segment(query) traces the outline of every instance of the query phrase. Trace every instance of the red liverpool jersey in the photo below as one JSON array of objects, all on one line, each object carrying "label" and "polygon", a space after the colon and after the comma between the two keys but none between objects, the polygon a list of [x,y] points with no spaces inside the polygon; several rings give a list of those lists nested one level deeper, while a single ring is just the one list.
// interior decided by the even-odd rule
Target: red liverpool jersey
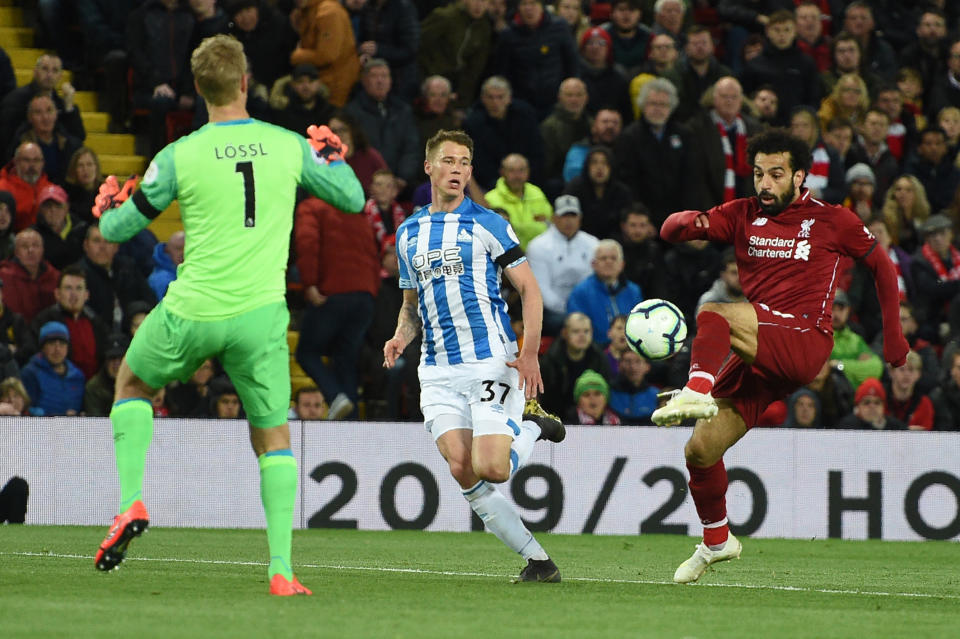
[{"label": "red liverpool jersey", "polygon": [[697,236],[734,245],[742,288],[748,300],[768,306],[771,310],[811,319],[821,331],[832,334],[832,302],[844,256],[860,260],[872,250],[876,242],[859,217],[847,208],[827,204],[813,198],[804,188],[800,198],[776,216],[765,216],[756,198],[737,199],[708,210],[709,226],[705,234],[698,228]]}]

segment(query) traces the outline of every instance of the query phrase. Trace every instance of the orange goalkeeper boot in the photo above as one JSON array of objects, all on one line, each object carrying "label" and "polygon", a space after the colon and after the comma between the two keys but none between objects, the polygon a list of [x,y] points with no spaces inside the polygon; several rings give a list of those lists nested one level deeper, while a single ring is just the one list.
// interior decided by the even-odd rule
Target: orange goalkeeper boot
[{"label": "orange goalkeeper boot", "polygon": [[278,573],[273,576],[270,585],[270,594],[280,596],[309,595],[314,594],[299,582],[294,575],[290,581]]},{"label": "orange goalkeeper boot", "polygon": [[109,571],[119,566],[125,557],[126,550],[131,540],[146,531],[149,525],[149,516],[142,501],[137,500],[123,513],[114,517],[114,522],[97,552],[95,559],[95,565],[98,570]]}]

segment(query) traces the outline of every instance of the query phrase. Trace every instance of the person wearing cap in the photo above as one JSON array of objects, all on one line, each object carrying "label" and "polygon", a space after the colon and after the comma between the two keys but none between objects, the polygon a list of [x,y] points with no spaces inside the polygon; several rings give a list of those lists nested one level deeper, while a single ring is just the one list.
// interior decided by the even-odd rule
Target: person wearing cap
[{"label": "person wearing cap", "polygon": [[69,211],[69,203],[66,191],[58,185],[51,184],[40,191],[38,195],[38,207],[37,220],[34,228],[40,233],[44,246],[44,256],[54,267],[61,269],[78,261],[82,254],[82,245],[86,230],[86,225],[78,221]]},{"label": "person wearing cap", "polygon": [[586,85],[581,79],[574,77],[563,79],[558,89],[557,100],[552,112],[540,123],[540,129],[544,142],[544,186],[548,192],[556,193],[560,191],[563,185],[562,172],[563,164],[566,154],[573,143],[587,136],[590,131],[591,120],[585,109],[589,98]]},{"label": "person wearing cap", "polygon": [[907,430],[907,425],[899,419],[886,413],[886,406],[887,394],[881,382],[874,378],[868,378],[858,386],[855,394],[853,413],[843,418],[836,424],[835,428],[842,429],[883,430]]},{"label": "person wearing cap", "polygon": [[81,370],[68,359],[70,344],[70,335],[66,326],[60,322],[52,321],[44,324],[39,331],[40,352],[35,354],[21,372],[21,378],[30,396],[33,414],[48,416],[80,414],[83,409],[85,378]]},{"label": "person wearing cap", "polygon": [[547,228],[553,213],[552,206],[543,191],[530,180],[531,168],[528,158],[518,153],[511,153],[503,158],[500,165],[500,176],[494,188],[486,193],[485,197],[490,208],[504,209],[507,213],[511,224],[519,240],[521,248],[525,250],[532,239],[544,232]]},{"label": "person wearing cap", "polygon": [[700,97],[721,78],[734,75],[729,67],[719,62],[715,56],[715,47],[712,35],[708,27],[701,24],[694,24],[687,29],[684,49],[685,55],[665,77],[676,85],[678,90],[679,102],[676,111],[676,117],[682,121],[686,121],[700,112]]},{"label": "person wearing cap", "polygon": [[[950,322],[960,308],[960,251],[953,243],[954,233],[952,220],[942,212],[929,217],[922,225],[923,243],[912,259],[911,271],[916,291],[914,297],[918,320],[920,324],[919,335],[929,341],[939,344],[942,340],[942,325]],[[951,325],[949,330],[956,335],[960,331],[960,326]]]},{"label": "person wearing cap", "polygon": [[574,195],[562,195],[555,200],[552,223],[545,232],[532,239],[527,248],[527,257],[541,290],[544,310],[543,333],[549,336],[555,336],[562,327],[566,312],[567,301],[573,288],[592,273],[591,262],[598,239],[580,229],[582,217],[579,200]]},{"label": "person wearing cap", "polygon": [[598,145],[588,149],[580,175],[569,181],[564,189],[564,193],[576,196],[581,204],[582,229],[600,239],[612,238],[617,233],[620,213],[634,202],[629,187],[614,176],[614,157],[610,146]]},{"label": "person wearing cap", "polygon": [[593,341],[602,348],[610,341],[607,335],[612,319],[618,315],[627,315],[635,305],[644,299],[643,294],[639,286],[623,277],[624,264],[623,249],[616,240],[603,239],[596,244],[591,262],[593,273],[574,287],[567,301],[567,312],[581,312],[590,317],[593,329]]},{"label": "person wearing cap", "polygon": [[948,157],[946,136],[945,132],[937,126],[931,125],[921,132],[915,155],[905,162],[904,172],[916,176],[924,188],[932,210],[937,211],[950,207],[953,201],[954,195],[960,185],[960,170],[954,165],[954,158]]},{"label": "person wearing cap", "polygon": [[336,0],[307,0],[299,10],[296,26],[300,40],[290,56],[291,65],[312,64],[317,68],[319,79],[329,91],[329,102],[338,107],[343,107],[359,77],[360,65],[353,29],[346,9]]},{"label": "person wearing cap", "polygon": [[[417,56],[421,77],[427,78],[434,75],[446,76],[452,84],[454,93],[453,104],[457,109],[465,110],[471,107],[477,99],[483,72],[493,49],[493,33],[491,20],[487,18],[487,0],[459,0],[432,10],[421,23],[420,44]],[[458,51],[460,55],[450,56],[449,51]]]},{"label": "person wearing cap", "polygon": [[834,345],[829,358],[831,365],[841,370],[854,388],[868,378],[879,379],[883,372],[883,361],[869,346],[862,336],[852,328],[849,322],[851,311],[850,299],[844,290],[837,289],[833,304],[832,320]]},{"label": "person wearing cap", "polygon": [[574,405],[568,413],[567,423],[574,423],[584,425],[621,425],[621,419],[608,405],[610,397],[610,386],[601,374],[589,368],[581,374],[575,381],[573,389]]},{"label": "person wearing cap", "polygon": [[633,119],[633,114],[628,92],[629,83],[621,67],[614,64],[611,35],[602,27],[590,27],[584,31],[578,39],[579,47],[579,74],[586,86],[589,99],[587,103],[587,111],[595,115],[600,109],[607,108],[615,110],[624,118]]},{"label": "person wearing cap", "polygon": [[843,206],[853,211],[865,222],[869,221],[875,214],[874,196],[876,185],[876,180],[873,170],[865,163],[860,162],[855,164],[846,171],[845,180],[847,188],[847,194],[842,203]]},{"label": "person wearing cap", "polygon": [[40,311],[30,324],[37,335],[43,325],[51,321],[60,322],[68,328],[71,336],[71,360],[83,372],[86,379],[91,379],[98,369],[103,358],[103,350],[109,332],[106,324],[86,305],[89,295],[86,285],[86,274],[78,265],[70,265],[60,272],[59,282],[55,291],[56,303]]},{"label": "person wearing cap", "polygon": [[604,24],[603,28],[610,34],[614,62],[625,69],[625,75],[629,78],[634,77],[640,70],[646,61],[650,41],[652,37],[652,33],[646,25],[641,23],[642,11],[640,0],[615,0],[611,3],[609,23]]},{"label": "person wearing cap", "polygon": [[44,257],[43,241],[37,229],[30,228],[19,231],[15,237],[14,257],[0,263],[0,278],[4,283],[4,294],[5,306],[22,315],[25,321],[29,322],[43,309],[55,302],[54,294],[60,275],[59,270],[52,266]]},{"label": "person wearing cap", "polygon": [[40,146],[32,142],[24,142],[19,145],[14,153],[12,161],[0,170],[0,189],[10,192],[13,196],[16,204],[14,229],[18,232],[33,225],[36,220],[38,202],[37,197],[40,191],[52,183],[44,171],[44,157]]},{"label": "person wearing cap", "polygon": [[787,398],[787,417],[782,427],[789,428],[823,428],[824,426],[821,422],[821,403],[817,394],[808,388],[802,387]]},{"label": "person wearing cap", "polygon": [[15,132],[7,156],[10,157],[18,146],[25,142],[32,142],[40,145],[44,158],[44,171],[52,182],[63,183],[68,162],[73,153],[83,145],[83,137],[72,133],[58,122],[58,109],[51,96],[42,94],[31,97],[27,107],[27,120]]},{"label": "person wearing cap", "polygon": [[328,123],[336,108],[328,102],[325,96],[326,89],[319,77],[319,71],[315,65],[308,63],[301,63],[294,67],[289,77],[282,78],[276,82],[271,90],[270,103],[274,111],[272,120],[278,125],[298,133],[305,131],[311,124]]},{"label": "person wearing cap", "polygon": [[124,355],[129,344],[129,340],[124,334],[114,333],[108,337],[103,354],[104,360],[103,364],[94,376],[86,383],[84,397],[84,412],[86,416],[108,417],[114,400],[116,378]]}]

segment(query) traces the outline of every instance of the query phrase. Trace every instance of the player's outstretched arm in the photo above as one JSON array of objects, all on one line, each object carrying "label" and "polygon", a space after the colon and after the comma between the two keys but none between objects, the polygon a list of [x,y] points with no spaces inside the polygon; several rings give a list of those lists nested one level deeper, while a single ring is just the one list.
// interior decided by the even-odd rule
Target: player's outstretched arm
[{"label": "player's outstretched arm", "polygon": [[312,194],[327,202],[343,212],[356,213],[361,211],[365,203],[365,198],[362,186],[351,168],[343,159],[347,150],[336,135],[322,131],[325,127],[311,127],[311,132],[321,139],[311,138],[309,142],[306,138],[301,138],[303,157],[303,165],[300,183]]},{"label": "player's outstretched arm", "polygon": [[708,239],[707,231],[710,227],[710,219],[708,213],[692,210],[672,213],[663,223],[660,233],[662,239],[674,243],[697,239]]},{"label": "player's outstretched arm", "polygon": [[902,332],[899,314],[899,292],[896,271],[888,256],[878,243],[863,260],[873,273],[881,309],[883,332],[883,359],[895,367],[899,367],[905,364],[910,347]]},{"label": "player's outstretched arm", "polygon": [[405,289],[403,295],[403,302],[399,314],[397,327],[394,336],[384,344],[384,367],[392,368],[407,346],[421,332],[422,324],[418,311],[418,297],[416,289]]},{"label": "player's outstretched arm", "polygon": [[544,389],[538,358],[538,352],[541,339],[543,309],[542,296],[534,274],[528,262],[524,261],[504,270],[510,282],[521,296],[524,333],[521,351],[517,359],[506,364],[518,370],[520,381],[520,388],[524,389],[525,399],[536,398]]},{"label": "player's outstretched arm", "polygon": [[111,175],[101,185],[92,210],[93,216],[100,219],[99,227],[105,239],[115,242],[124,241],[132,237],[149,224],[151,219],[141,214],[130,197],[136,188],[137,176],[132,176],[121,186],[115,176]]}]

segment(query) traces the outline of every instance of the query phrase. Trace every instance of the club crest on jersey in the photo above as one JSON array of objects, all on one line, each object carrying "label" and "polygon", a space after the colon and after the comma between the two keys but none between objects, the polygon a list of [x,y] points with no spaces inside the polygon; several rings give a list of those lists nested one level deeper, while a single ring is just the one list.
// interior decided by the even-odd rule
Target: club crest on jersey
[{"label": "club crest on jersey", "polygon": [[465,271],[460,252],[460,246],[443,249],[434,249],[415,254],[410,261],[416,271],[418,280],[423,282],[442,277],[463,275]]},{"label": "club crest on jersey", "polygon": [[806,219],[801,222],[801,229],[799,232],[797,237],[802,238],[810,238],[811,228],[814,224],[816,220],[814,219]]}]

